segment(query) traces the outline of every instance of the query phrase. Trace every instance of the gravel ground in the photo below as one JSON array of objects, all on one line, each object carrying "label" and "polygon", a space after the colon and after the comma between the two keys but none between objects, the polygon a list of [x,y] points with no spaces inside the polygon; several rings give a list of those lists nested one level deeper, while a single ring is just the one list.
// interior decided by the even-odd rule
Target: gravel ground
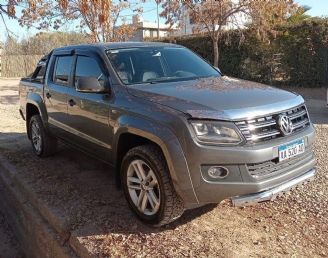
[{"label": "gravel ground", "polygon": [[90,253],[98,257],[119,256],[176,257],[195,256],[228,257],[328,257],[328,155],[326,151],[328,144],[328,126],[316,125],[317,137],[315,145],[315,151],[318,161],[318,173],[315,180],[270,203],[263,203],[254,207],[238,208],[230,207],[228,202],[209,206],[186,212],[182,218],[170,225],[160,229],[149,228],[138,221],[129,210],[121,192],[115,186],[115,179],[107,166],[63,145],[56,156],[46,159],[38,159],[32,153],[30,145],[25,136],[24,122],[19,118],[17,100],[17,89],[14,83],[0,81],[0,94],[0,152],[4,155],[22,172],[18,175],[23,182],[32,189],[39,199],[47,205],[67,225],[67,229],[85,246]]},{"label": "gravel ground", "polygon": [[18,258],[23,257],[18,243],[11,229],[6,222],[4,215],[0,212],[0,257],[5,258]]}]

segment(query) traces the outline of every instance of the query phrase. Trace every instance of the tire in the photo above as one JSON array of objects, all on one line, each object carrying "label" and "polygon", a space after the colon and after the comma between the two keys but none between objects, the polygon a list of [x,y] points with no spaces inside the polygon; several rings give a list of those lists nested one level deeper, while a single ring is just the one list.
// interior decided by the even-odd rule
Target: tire
[{"label": "tire", "polygon": [[38,156],[41,157],[45,157],[53,155],[56,152],[57,148],[57,139],[50,135],[45,129],[42,121],[40,115],[34,115],[30,118],[29,123],[29,133],[30,139],[34,153]]},{"label": "tire", "polygon": [[[123,159],[121,167],[121,181],[125,196],[130,207],[141,220],[147,224],[157,227],[159,227],[172,222],[180,217],[184,211],[184,205],[182,200],[176,193],[171,180],[165,158],[158,147],[150,144],[136,147],[129,150]],[[143,174],[139,172],[143,170]]]}]

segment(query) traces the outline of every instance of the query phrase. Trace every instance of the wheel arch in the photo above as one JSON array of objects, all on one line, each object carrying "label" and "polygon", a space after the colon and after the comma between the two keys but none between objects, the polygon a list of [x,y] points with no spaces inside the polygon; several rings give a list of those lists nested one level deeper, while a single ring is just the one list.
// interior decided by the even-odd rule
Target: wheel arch
[{"label": "wheel arch", "polygon": [[119,169],[124,156],[131,148],[147,144],[153,144],[157,146],[160,150],[168,162],[168,151],[164,143],[159,137],[148,132],[142,131],[140,129],[134,128],[128,128],[128,130],[124,130],[118,135],[118,139],[116,145],[116,152],[115,150],[116,156],[114,162],[116,167]]},{"label": "wheel arch", "polygon": [[26,125],[28,137],[30,138],[29,125],[30,118],[34,115],[40,115],[42,121],[46,129],[47,114],[45,105],[40,95],[35,93],[29,93],[27,97],[26,104]]},{"label": "wheel arch", "polygon": [[184,201],[191,203],[199,203],[193,187],[188,166],[182,149],[180,143],[177,138],[170,129],[158,123],[145,119],[134,117],[126,117],[120,120],[118,125],[115,130],[115,140],[113,145],[114,151],[113,163],[116,169],[116,171],[119,179],[121,162],[124,156],[129,149],[144,144],[154,144],[158,146],[165,158],[174,187],[176,191]]}]

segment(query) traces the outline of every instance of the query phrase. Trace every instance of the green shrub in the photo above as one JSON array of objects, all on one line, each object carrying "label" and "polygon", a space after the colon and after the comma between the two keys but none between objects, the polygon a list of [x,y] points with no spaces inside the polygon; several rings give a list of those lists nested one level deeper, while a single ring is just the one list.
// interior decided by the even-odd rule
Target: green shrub
[{"label": "green shrub", "polygon": [[[277,36],[266,43],[258,39],[253,31],[247,30],[242,33],[234,32],[227,32],[220,44],[220,69],[227,75],[260,82],[278,85],[287,85],[309,87],[320,87],[328,85],[328,20],[324,19],[314,18],[295,25],[288,25],[277,28],[278,32]],[[203,36],[193,36],[189,37],[176,38],[175,42],[191,49],[207,60],[212,63],[213,59],[212,42],[209,37]]]}]

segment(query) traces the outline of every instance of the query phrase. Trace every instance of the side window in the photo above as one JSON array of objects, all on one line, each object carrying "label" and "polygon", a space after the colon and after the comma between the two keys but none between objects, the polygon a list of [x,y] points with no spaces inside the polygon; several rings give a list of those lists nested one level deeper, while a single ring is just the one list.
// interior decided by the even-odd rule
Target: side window
[{"label": "side window", "polygon": [[71,56],[58,56],[56,59],[55,67],[53,75],[53,82],[57,84],[66,85],[64,86],[68,85],[71,71],[73,61],[73,57]]},{"label": "side window", "polygon": [[104,85],[105,77],[100,68],[98,63],[94,58],[83,56],[78,56],[77,58],[75,74],[75,85],[77,85],[77,80],[78,82],[79,77],[93,77],[97,78],[99,82],[102,86]]},{"label": "side window", "polygon": [[41,82],[43,82],[43,80],[45,73],[46,67],[44,66],[38,66],[31,79],[35,82],[43,83]]}]

